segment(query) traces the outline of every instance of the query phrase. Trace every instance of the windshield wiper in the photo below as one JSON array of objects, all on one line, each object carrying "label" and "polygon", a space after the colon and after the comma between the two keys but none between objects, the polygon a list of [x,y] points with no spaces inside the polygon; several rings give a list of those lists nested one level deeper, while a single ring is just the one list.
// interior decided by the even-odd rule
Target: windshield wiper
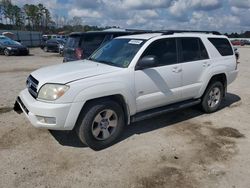
[{"label": "windshield wiper", "polygon": [[109,61],[102,60],[92,59],[94,58],[89,58],[87,59],[95,62],[109,65],[118,67],[122,67],[121,66]]},{"label": "windshield wiper", "polygon": [[99,62],[95,59],[91,58],[87,58],[87,60],[94,61],[95,62]]},{"label": "windshield wiper", "polygon": [[103,60],[98,60],[98,62],[109,65],[114,65],[115,67],[115,64],[111,62]]}]

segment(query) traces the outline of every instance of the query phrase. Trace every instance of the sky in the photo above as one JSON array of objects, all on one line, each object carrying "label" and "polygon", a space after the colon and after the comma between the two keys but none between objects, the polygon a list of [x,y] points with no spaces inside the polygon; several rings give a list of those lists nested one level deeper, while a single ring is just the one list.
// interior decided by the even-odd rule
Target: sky
[{"label": "sky", "polygon": [[68,20],[75,16],[78,16],[82,18],[83,24],[102,26],[118,26],[122,28],[139,29],[177,29],[210,30],[217,30],[223,32],[242,32],[250,29],[250,0],[46,0],[12,0],[13,3],[21,6],[26,3],[30,4],[31,3],[35,4],[42,3],[50,10],[53,16],[57,15],[62,17],[66,17]]}]

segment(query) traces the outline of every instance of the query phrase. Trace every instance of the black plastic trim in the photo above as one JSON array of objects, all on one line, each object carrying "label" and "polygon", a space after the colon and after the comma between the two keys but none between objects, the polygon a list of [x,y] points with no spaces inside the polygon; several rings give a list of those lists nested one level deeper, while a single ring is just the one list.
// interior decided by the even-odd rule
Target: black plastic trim
[{"label": "black plastic trim", "polygon": [[167,113],[175,111],[186,108],[199,104],[201,101],[201,99],[191,99],[193,100],[189,100],[165,106],[141,112],[133,116],[131,116],[131,123],[136,122],[144,120],[157,116]]}]

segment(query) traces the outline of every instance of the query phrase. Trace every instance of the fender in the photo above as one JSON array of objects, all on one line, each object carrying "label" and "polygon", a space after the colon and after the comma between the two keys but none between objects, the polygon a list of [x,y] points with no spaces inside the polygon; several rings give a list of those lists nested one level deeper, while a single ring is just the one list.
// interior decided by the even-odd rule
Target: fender
[{"label": "fender", "polygon": [[207,73],[203,74],[203,78],[202,76],[201,81],[203,83],[198,95],[196,98],[200,98],[204,93],[212,77],[219,74],[225,74],[227,79],[228,77],[227,71],[226,73],[225,70],[227,70],[226,66],[224,65],[225,66],[221,65],[217,65],[219,66],[215,66],[208,70]]},{"label": "fender", "polygon": [[93,99],[115,95],[119,94],[119,95],[123,96],[129,112],[128,116],[134,115],[136,112],[136,106],[135,97],[128,87],[124,84],[120,82],[108,82],[106,83],[100,83],[96,85],[89,87],[86,88],[79,92],[77,96],[74,99],[74,103],[80,102],[84,102],[84,104],[88,101]]}]

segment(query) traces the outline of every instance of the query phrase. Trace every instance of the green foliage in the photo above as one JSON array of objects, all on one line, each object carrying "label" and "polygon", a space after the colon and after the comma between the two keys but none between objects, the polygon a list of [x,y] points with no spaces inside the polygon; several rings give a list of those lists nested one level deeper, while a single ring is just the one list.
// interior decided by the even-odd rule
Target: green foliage
[{"label": "green foliage", "polygon": [[16,5],[12,4],[11,0],[0,0],[0,17],[3,25],[4,22],[6,27],[10,27],[13,29],[20,29],[22,30],[29,29],[41,31],[46,31],[48,28],[49,24],[53,23],[52,22],[51,15],[48,9],[41,4],[36,5],[32,4],[26,4],[21,8]]},{"label": "green foliage", "polygon": [[51,14],[49,10],[41,3],[37,5],[33,4],[26,4],[21,8],[16,5],[12,4],[11,0],[0,0],[0,29],[5,29],[12,30],[10,29],[29,30],[40,31],[47,34],[57,33],[62,32],[66,34],[77,31],[82,32],[95,30],[95,31],[112,28],[110,27],[101,27],[85,25],[84,27],[82,24],[82,18],[78,17],[74,17],[67,22],[65,17],[64,23],[59,24],[59,16],[55,15],[56,20],[52,20]]}]

